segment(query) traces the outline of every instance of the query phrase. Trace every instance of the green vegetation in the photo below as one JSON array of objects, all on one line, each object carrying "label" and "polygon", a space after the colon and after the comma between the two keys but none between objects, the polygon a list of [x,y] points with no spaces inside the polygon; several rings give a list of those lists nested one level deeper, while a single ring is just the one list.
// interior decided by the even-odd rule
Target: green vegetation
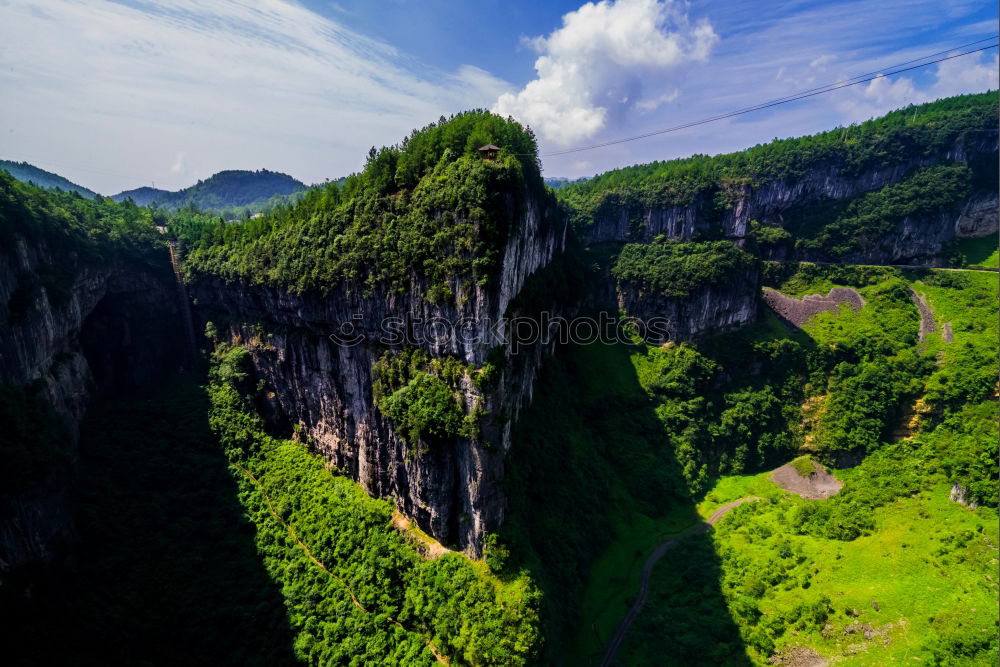
[{"label": "green vegetation", "polygon": [[639,385],[626,347],[597,345],[568,347],[543,367],[531,404],[517,424],[505,474],[509,506],[500,539],[509,546],[512,563],[526,566],[544,594],[542,609],[547,649],[542,664],[585,665],[604,648],[590,626],[597,621],[599,637],[606,638],[625,610],[625,599],[637,586],[642,559],[662,535],[676,531],[693,518],[693,511],[677,500],[683,497],[683,485],[647,395]]},{"label": "green vegetation", "polygon": [[961,258],[961,264],[972,267],[993,268],[1000,268],[1000,252],[997,235],[992,234],[981,237],[960,239],[957,245],[957,250]]},{"label": "green vegetation", "polygon": [[415,450],[421,440],[438,440],[451,437],[476,438],[479,431],[478,419],[483,411],[478,398],[473,406],[466,406],[461,387],[462,380],[468,378],[470,382],[485,377],[485,371],[466,366],[452,357],[432,358],[422,350],[409,348],[397,353],[386,352],[376,363],[373,369],[373,394],[377,408],[394,422],[397,431],[405,436],[409,446]]},{"label": "green vegetation", "polygon": [[[425,296],[432,301],[451,297],[456,285],[472,282],[486,285],[495,274],[511,223],[531,198],[550,209],[554,207],[542,184],[536,160],[534,137],[520,125],[483,111],[462,113],[413,133],[397,146],[370,151],[364,171],[348,177],[341,188],[334,184],[312,190],[294,207],[278,209],[263,217],[242,223],[206,226],[185,261],[190,275],[205,273],[255,284],[277,283],[297,292],[331,289],[339,285],[367,292],[379,287],[404,291],[415,276],[423,281]],[[504,147],[496,161],[483,160],[475,149],[491,142]]]},{"label": "green vegetation", "polygon": [[248,353],[244,348],[219,346],[209,391],[212,406],[209,420],[231,462],[246,512],[257,528],[256,545],[268,574],[281,586],[294,639],[295,656],[313,665],[351,661],[366,664],[434,664],[434,650],[456,664],[495,665],[523,665],[538,649],[538,594],[526,574],[493,575],[484,563],[471,562],[459,554],[447,554],[435,560],[425,560],[392,525],[392,504],[369,497],[357,484],[333,471],[300,443],[277,440],[265,434],[263,420],[253,411],[246,365]]},{"label": "green vegetation", "polygon": [[869,253],[875,250],[905,217],[942,215],[970,193],[973,176],[972,170],[963,166],[940,165],[915,171],[902,181],[850,199],[800,209],[786,216],[785,229],[796,237],[796,246],[810,250],[820,250],[825,257],[838,258],[854,253]]},{"label": "green vegetation", "polygon": [[[245,519],[224,457],[208,427],[206,394],[187,377],[154,396],[114,400],[92,406],[82,426],[78,462],[69,473],[74,544],[70,556],[50,566],[6,573],[0,592],[0,621],[17,631],[18,640],[5,646],[5,661],[17,665],[152,664],[296,665],[286,613],[279,589],[262,568],[254,544],[255,527]],[[47,433],[44,421],[21,442],[43,446]],[[27,587],[31,596],[16,596]]]},{"label": "green vegetation", "polygon": [[876,285],[893,277],[902,277],[904,273],[899,269],[887,266],[869,265],[822,265],[805,262],[799,263],[763,261],[762,285],[778,289],[786,295],[800,298],[807,294],[827,294],[832,287],[841,286],[860,288]]},{"label": "green vegetation", "polygon": [[[668,654],[679,663],[766,664],[774,652],[796,644],[828,655],[869,639],[843,627],[854,620],[843,609],[871,609],[869,594],[890,612],[877,623],[863,615],[875,638],[889,637],[889,649],[871,650],[870,665],[918,650],[927,655],[990,655],[991,640],[982,632],[996,615],[986,603],[996,584],[984,579],[996,533],[981,533],[996,507],[997,406],[989,397],[997,374],[996,274],[890,268],[767,264],[764,272],[776,287],[798,295],[854,285],[867,303],[861,310],[815,315],[802,331],[790,331],[771,314],[741,331],[693,343],[625,348],[595,345],[565,350],[543,370],[533,404],[519,422],[508,461],[509,513],[502,535],[514,563],[526,565],[544,593],[543,615],[553,663],[586,664],[597,659],[637,589],[642,563],[655,546],[694,523],[693,505],[699,497],[702,517],[729,500],[752,495],[768,500],[739,507],[710,537],[688,536],[656,567],[650,599],[619,656],[621,664],[656,665]],[[847,486],[830,500],[810,501],[783,493],[764,475],[738,477],[743,471],[768,470],[790,460],[807,475],[815,458],[832,465],[868,453],[860,467],[836,472]],[[917,347],[918,315],[909,288],[925,294],[938,316],[938,330]],[[908,520],[924,513],[947,520],[940,537],[899,540]],[[953,553],[961,588],[949,591],[938,552],[946,542]],[[964,486],[968,498],[988,507],[973,512],[947,499],[952,484]],[[908,569],[895,575],[880,549],[896,544]],[[979,610],[969,624],[957,625],[956,610],[967,603]],[[901,617],[925,630],[901,641]],[[944,343],[943,321],[950,321],[955,342]],[[965,529],[992,542],[968,541]],[[800,446],[813,454],[795,458]]]},{"label": "green vegetation", "polygon": [[93,199],[99,196],[95,192],[72,182],[57,174],[43,170],[26,162],[15,162],[7,160],[0,160],[0,169],[9,173],[14,179],[26,183],[30,183],[40,188],[61,190],[67,192],[76,192],[84,197]]},{"label": "green vegetation", "polygon": [[719,206],[725,206],[727,196],[747,185],[758,186],[766,182],[800,178],[819,165],[838,164],[846,175],[858,174],[868,169],[895,165],[915,154],[929,156],[947,150],[957,141],[973,139],[977,133],[994,129],[997,111],[997,96],[995,92],[953,97],[894,111],[876,119],[810,136],[777,140],[736,153],[714,156],[701,155],[611,170],[586,181],[566,185],[558,190],[560,197],[578,211],[576,220],[585,224],[600,212],[602,205],[655,206],[688,205],[700,197],[715,198]]},{"label": "green vegetation", "polygon": [[110,261],[138,261],[163,269],[167,268],[163,242],[155,228],[151,211],[128,203],[118,204],[104,198],[87,199],[76,192],[48,190],[17,181],[5,172],[0,172],[0,256],[14,252],[17,237],[42,250],[48,261],[33,272],[21,272],[6,304],[0,302],[0,322],[11,323],[21,318],[34,307],[43,289],[51,302],[58,305],[68,300],[79,265]]},{"label": "green vegetation", "polygon": [[[922,432],[917,437],[934,444],[938,451],[949,482],[967,487],[974,502],[997,508],[998,446],[996,434],[998,325],[996,317],[998,278],[994,273],[932,271],[914,283],[914,289],[926,295],[938,324],[937,332],[928,336],[926,353],[942,359],[927,381],[922,402],[914,405]],[[950,344],[944,339],[945,324],[952,330],[953,340]]]},{"label": "green vegetation", "polygon": [[725,241],[683,243],[659,239],[651,244],[629,243],[622,248],[611,270],[613,276],[620,281],[634,283],[669,297],[683,298],[700,288],[737,280],[752,266],[754,259],[750,254]]},{"label": "green vegetation", "polygon": [[806,455],[795,458],[790,464],[801,477],[808,477],[814,473],[814,464],[813,460],[810,456]]},{"label": "green vegetation", "polygon": [[560,201],[567,206],[573,227],[585,231],[596,220],[626,212],[633,226],[640,224],[643,210],[676,206],[697,206],[703,234],[718,230],[718,222],[743,194],[773,182],[794,182],[812,171],[832,168],[847,179],[873,169],[895,167],[919,159],[936,158],[942,163],[926,168],[916,168],[900,182],[852,199],[808,205],[786,213],[781,222],[774,220],[751,225],[750,236],[762,248],[791,244],[811,254],[834,260],[856,253],[872,252],[904,217],[916,214],[929,217],[947,209],[972,191],[996,189],[997,161],[988,154],[972,157],[969,166],[949,164],[948,151],[956,144],[975,145],[981,136],[995,130],[997,114],[997,92],[955,97],[895,111],[873,120],[811,136],[775,141],[732,154],[709,156],[703,155],[612,170],[582,182],[567,184],[555,191]]},{"label": "green vegetation", "polygon": [[[817,315],[806,324],[805,333],[814,344],[808,350],[802,406],[789,423],[790,431],[821,458],[836,459],[838,451],[863,445],[869,453],[857,467],[836,472],[846,486],[829,500],[806,500],[780,491],[767,475],[725,476],[711,482],[699,508],[705,518],[725,502],[752,495],[766,499],[734,509],[712,534],[713,547],[684,543],[654,573],[650,598],[619,655],[622,664],[658,665],[660,656],[690,645],[693,656],[701,645],[697,635],[708,628],[714,616],[700,612],[689,582],[709,570],[740,633],[744,651],[721,660],[722,664],[769,664],[772,655],[796,648],[861,665],[893,664],[917,657],[925,664],[994,664],[997,656],[996,621],[997,481],[998,407],[993,393],[997,374],[997,275],[973,272],[879,270],[875,267],[803,267],[784,279],[788,292],[860,284],[865,308]],[[927,296],[939,326],[918,348],[910,287]],[[970,509],[948,499],[953,485],[961,486],[980,509]],[[943,323],[950,322],[955,340],[946,342]],[[792,461],[797,468],[812,463],[805,455]],[[718,565],[705,558],[717,552]]]},{"label": "green vegetation", "polygon": [[109,259],[114,255],[119,258],[147,259],[162,243],[153,223],[153,218],[150,210],[127,203],[118,204],[106,198],[88,199],[75,192],[50,191],[17,181],[7,174],[0,172],[0,237],[8,241],[15,233],[29,241],[46,243],[53,256],[59,257],[59,265],[52,267],[53,272],[66,271],[76,262]]},{"label": "green vegetation", "polygon": [[[998,542],[996,515],[991,509],[972,512],[948,500],[948,487],[933,476],[916,478],[917,489],[866,511],[872,534],[846,540],[800,531],[794,522],[809,508],[824,508],[840,500],[809,501],[781,492],[763,475],[722,479],[708,495],[702,514],[706,517],[716,505],[750,494],[766,498],[765,502],[744,504],[729,514],[713,533],[714,550],[723,561],[717,574],[734,620],[739,624],[747,656],[753,664],[768,665],[770,656],[792,646],[809,648],[826,658],[841,656],[850,664],[869,665],[897,664],[920,657],[922,664],[992,665],[997,657],[995,555]],[[655,665],[663,651],[674,650],[674,632],[664,633],[664,628],[705,628],[700,615],[685,621],[690,609],[677,601],[691,599],[685,574],[702,569],[705,554],[690,548],[674,550],[669,567],[661,565],[655,570],[647,612],[641,614],[620,656],[622,664]],[[839,471],[847,484],[844,491],[885,481],[897,473],[902,461],[880,455],[851,471]],[[729,664],[740,664],[741,655],[728,655]]]}]

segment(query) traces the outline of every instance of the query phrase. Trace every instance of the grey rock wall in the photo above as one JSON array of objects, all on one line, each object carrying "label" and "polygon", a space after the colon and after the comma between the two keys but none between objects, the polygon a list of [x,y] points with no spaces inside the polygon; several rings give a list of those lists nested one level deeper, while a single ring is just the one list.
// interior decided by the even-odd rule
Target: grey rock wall
[{"label": "grey rock wall", "polygon": [[[460,438],[428,444],[419,454],[406,447],[391,423],[375,407],[372,392],[372,366],[387,350],[400,348],[403,339],[435,356],[449,354],[475,366],[484,363],[494,347],[506,347],[507,328],[501,320],[531,274],[545,266],[565,245],[566,224],[540,202],[531,202],[512,221],[500,268],[492,285],[452,283],[453,299],[433,304],[425,300],[426,283],[414,276],[405,291],[382,291],[368,295],[345,284],[327,294],[296,295],[277,287],[246,286],[201,276],[190,284],[197,318],[223,326],[222,336],[243,341],[251,352],[256,379],[264,381],[264,415],[286,435],[294,427],[318,452],[361,484],[373,496],[392,499],[399,509],[441,542],[479,556],[484,534],[496,530],[502,524],[505,501],[501,487],[504,455],[510,446],[511,424],[529,397],[534,377],[546,351],[535,345],[508,359],[507,367],[495,388],[481,396],[486,412],[479,439]],[[480,392],[470,385],[463,389],[471,406]],[[436,335],[454,324],[455,335]],[[268,334],[262,340],[254,326],[259,324]],[[354,345],[338,342],[356,335]]]}]

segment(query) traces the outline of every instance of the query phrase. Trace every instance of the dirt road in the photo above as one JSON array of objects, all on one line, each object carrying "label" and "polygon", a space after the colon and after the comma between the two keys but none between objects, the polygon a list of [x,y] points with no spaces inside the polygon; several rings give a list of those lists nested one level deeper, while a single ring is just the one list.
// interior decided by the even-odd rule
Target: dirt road
[{"label": "dirt road", "polygon": [[635,619],[641,610],[648,596],[649,584],[653,569],[656,564],[668,551],[676,546],[682,540],[691,535],[705,533],[731,510],[745,502],[761,500],[757,497],[746,497],[735,500],[720,507],[706,521],[691,527],[669,540],[658,545],[644,563],[641,582],[637,597],[616,629],[600,662],[600,667],[608,667],[614,660],[623,640]]}]

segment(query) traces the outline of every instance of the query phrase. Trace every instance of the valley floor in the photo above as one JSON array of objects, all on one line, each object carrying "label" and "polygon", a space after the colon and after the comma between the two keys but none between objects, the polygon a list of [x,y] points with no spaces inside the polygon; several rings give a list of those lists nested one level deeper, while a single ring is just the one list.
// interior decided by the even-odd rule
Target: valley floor
[{"label": "valley floor", "polygon": [[[782,462],[777,450],[755,465],[769,472],[716,475],[688,500],[669,493],[643,498],[641,475],[614,462],[661,456],[638,442],[649,438],[644,412],[666,425],[684,396],[658,389],[658,354],[668,355],[674,367],[684,346],[667,350],[588,347],[570,350],[557,384],[570,387],[582,411],[577,423],[561,432],[571,448],[559,456],[573,476],[593,458],[605,470],[609,509],[602,515],[583,506],[589,526],[606,526],[612,537],[588,561],[579,595],[580,619],[552,660],[563,664],[882,665],[892,664],[991,665],[997,660],[998,534],[995,471],[997,428],[995,376],[997,274],[977,271],[903,271],[878,267],[794,271],[774,286],[796,298],[840,287],[859,291],[864,306],[857,310],[846,304],[788,328],[771,315],[738,336],[759,346],[785,346],[787,340],[815,350],[861,350],[844,379],[875,363],[879,377],[900,377],[894,389],[886,389],[886,411],[876,419],[864,404],[877,401],[869,391],[840,386],[843,365],[796,381],[808,385],[785,423],[806,451],[840,465],[832,471],[844,488],[807,499],[776,486],[770,472]],[[674,452],[660,464],[688,482],[698,478],[667,434],[651,438]],[[751,497],[763,499],[734,508],[709,533],[689,532],[730,502]],[[979,481],[986,505],[976,508],[954,502],[955,488]],[[863,458],[830,447],[850,434],[873,439]],[[696,345],[697,351],[724,363],[717,350],[733,345],[733,336]],[[631,417],[613,416],[614,434],[609,434],[608,412],[631,405]],[[607,397],[598,416],[586,411],[600,391]],[[874,424],[868,431],[833,421],[840,414],[849,422]],[[922,303],[933,320],[934,327],[921,326]],[[515,512],[514,527],[529,530],[531,525]],[[794,374],[766,380],[787,382]]]}]

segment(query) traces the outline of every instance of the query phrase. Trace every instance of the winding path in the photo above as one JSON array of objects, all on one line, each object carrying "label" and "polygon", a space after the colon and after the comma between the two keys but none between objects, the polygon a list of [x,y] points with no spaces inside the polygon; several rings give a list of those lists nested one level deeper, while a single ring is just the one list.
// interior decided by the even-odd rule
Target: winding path
[{"label": "winding path", "polygon": [[622,620],[617,627],[600,662],[600,667],[608,667],[614,660],[622,642],[631,626],[641,610],[648,596],[649,584],[654,566],[668,551],[678,545],[682,539],[692,535],[705,533],[731,510],[746,502],[762,500],[757,497],[744,497],[720,506],[706,521],[691,527],[682,532],[675,537],[657,546],[644,563],[641,582],[637,597]]}]

